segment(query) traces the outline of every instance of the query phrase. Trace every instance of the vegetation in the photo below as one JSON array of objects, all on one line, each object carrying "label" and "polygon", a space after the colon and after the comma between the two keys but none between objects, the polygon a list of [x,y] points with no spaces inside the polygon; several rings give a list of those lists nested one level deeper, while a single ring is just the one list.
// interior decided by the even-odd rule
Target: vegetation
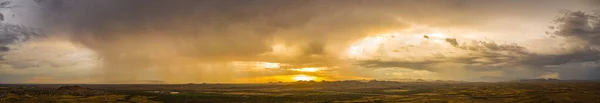
[{"label": "vegetation", "polygon": [[82,85],[78,86],[60,85],[0,85],[0,102],[4,103],[11,102],[59,102],[63,103],[78,102],[125,102],[147,103],[158,102],[180,103],[215,102],[226,102],[230,103],[249,102],[267,103],[272,102],[308,102],[319,103],[342,102],[363,102],[380,103],[393,102],[444,103],[484,102],[489,103],[553,103],[580,102],[584,103],[600,101],[600,83],[594,82],[518,82],[481,83],[433,81],[403,82],[375,81],[366,82],[358,81],[334,81],[330,82],[309,82],[287,83],[253,84],[193,84],[171,85]]}]

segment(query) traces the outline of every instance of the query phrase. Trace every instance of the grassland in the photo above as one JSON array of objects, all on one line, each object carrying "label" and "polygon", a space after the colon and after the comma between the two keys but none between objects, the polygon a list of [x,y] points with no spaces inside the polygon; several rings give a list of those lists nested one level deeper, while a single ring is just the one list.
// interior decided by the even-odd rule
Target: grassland
[{"label": "grassland", "polygon": [[302,103],[306,102],[315,103],[348,102],[361,103],[365,102],[378,103],[400,103],[404,102],[409,103],[577,103],[595,103],[600,102],[600,83],[596,82],[500,82],[494,83],[472,82],[445,82],[441,81],[419,82],[359,81],[339,81],[335,82],[310,82],[255,84],[180,84],[158,85],[141,84],[121,85],[78,85],[85,89],[71,91],[67,90],[56,90],[63,85],[58,84],[48,85],[28,85],[22,84],[0,85],[0,102],[17,102],[28,103],[32,102],[57,103],[71,103],[75,102],[98,103],[114,102],[133,103],[167,102],[172,103],[276,103],[289,102]]}]

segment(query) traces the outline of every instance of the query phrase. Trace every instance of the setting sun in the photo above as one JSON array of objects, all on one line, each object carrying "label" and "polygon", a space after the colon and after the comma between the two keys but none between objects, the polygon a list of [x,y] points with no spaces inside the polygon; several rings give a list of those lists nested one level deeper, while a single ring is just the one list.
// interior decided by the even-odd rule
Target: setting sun
[{"label": "setting sun", "polygon": [[299,81],[306,81],[315,80],[316,77],[312,76],[309,76],[302,74],[301,75],[297,75],[293,77],[294,80]]}]

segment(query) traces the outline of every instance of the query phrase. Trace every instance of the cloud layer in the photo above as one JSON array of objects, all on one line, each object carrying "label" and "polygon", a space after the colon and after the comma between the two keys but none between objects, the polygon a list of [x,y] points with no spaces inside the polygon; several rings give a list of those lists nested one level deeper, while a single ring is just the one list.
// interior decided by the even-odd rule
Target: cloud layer
[{"label": "cloud layer", "polygon": [[[155,0],[109,0],[91,1],[69,0],[34,0],[39,7],[39,25],[52,39],[29,41],[18,47],[21,53],[1,45],[0,50],[11,54],[11,59],[3,62],[11,62],[13,69],[50,68],[72,67],[74,72],[91,72],[88,77],[72,76],[80,81],[109,82],[117,81],[160,80],[172,83],[199,82],[265,82],[263,81],[246,81],[250,78],[276,78],[299,74],[294,68],[315,67],[324,68],[321,72],[307,74],[335,80],[354,78],[416,78],[493,81],[545,77],[557,77],[563,79],[597,79],[598,44],[600,29],[597,16],[584,12],[566,12],[561,16],[559,11],[563,9],[588,10],[589,4],[577,1],[555,1],[540,3],[525,1],[348,1],[341,2],[304,0],[300,1],[283,1],[277,0],[267,1],[187,0],[177,1]],[[40,55],[48,58],[26,62],[27,57],[21,56],[36,51],[48,51]],[[275,69],[259,68],[263,62],[280,63],[282,67]],[[558,15],[551,30],[547,28]],[[52,67],[18,65],[53,65]],[[549,48],[539,48],[550,43]],[[64,56],[63,53],[80,55]],[[0,39],[11,37],[3,35]],[[85,65],[72,65],[90,63]]]}]

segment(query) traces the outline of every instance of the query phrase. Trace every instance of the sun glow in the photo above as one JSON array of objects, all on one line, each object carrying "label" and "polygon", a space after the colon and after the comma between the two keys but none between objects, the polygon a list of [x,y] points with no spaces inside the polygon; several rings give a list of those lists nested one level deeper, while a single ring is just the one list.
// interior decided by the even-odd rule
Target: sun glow
[{"label": "sun glow", "polygon": [[363,52],[363,48],[357,46],[353,46],[349,48],[349,55],[354,56],[361,54]]},{"label": "sun glow", "polygon": [[444,42],[447,37],[445,34],[439,33],[434,33],[430,34],[431,37],[432,38],[434,43],[444,43]]},{"label": "sun glow", "polygon": [[267,62],[263,62],[262,64],[264,68],[271,69],[280,68],[280,67],[279,63],[273,63]]},{"label": "sun glow", "polygon": [[446,35],[441,33],[432,33],[431,36],[437,38],[446,38]]},{"label": "sun glow", "polygon": [[354,56],[359,56],[365,53],[367,51],[363,51],[366,50],[364,49],[369,50],[379,46],[384,40],[386,38],[383,36],[375,36],[373,37],[367,37],[350,47],[348,51],[348,55],[351,56],[356,57]]},{"label": "sun glow", "polygon": [[366,37],[358,41],[349,47],[346,54],[352,58],[360,58],[366,56],[367,56],[373,53],[382,46],[386,42],[392,42],[393,38],[401,33],[398,32],[390,32],[392,33],[387,33],[379,34],[371,36]]},{"label": "sun glow", "polygon": [[299,81],[308,81],[315,80],[316,77],[312,76],[308,76],[303,74],[299,75],[297,75],[293,77],[294,80]]},{"label": "sun glow", "polygon": [[376,34],[362,38],[352,44],[347,48],[346,55],[349,59],[371,59],[380,57],[382,55],[386,55],[390,52],[397,52],[402,50],[404,48],[397,48],[400,47],[409,47],[417,45],[427,45],[428,42],[434,43],[433,45],[441,44],[443,47],[447,43],[446,39],[452,37],[436,29],[426,29],[427,32],[404,31],[400,31],[385,33]]},{"label": "sun glow", "polygon": [[291,69],[289,70],[304,72],[316,72],[322,70],[319,68],[301,68],[299,69]]}]

